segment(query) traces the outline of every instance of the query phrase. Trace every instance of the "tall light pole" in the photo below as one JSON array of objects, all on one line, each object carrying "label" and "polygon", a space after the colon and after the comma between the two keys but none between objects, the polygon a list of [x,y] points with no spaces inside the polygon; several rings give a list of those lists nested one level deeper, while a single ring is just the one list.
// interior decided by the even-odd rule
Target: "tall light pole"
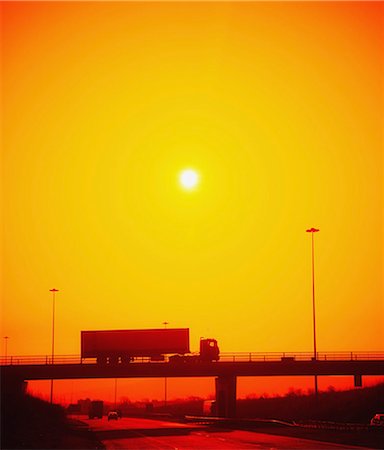
[{"label": "tall light pole", "polygon": [[114,393],[114,410],[116,410],[117,406],[117,378],[115,378]]},{"label": "tall light pole", "polygon": [[5,364],[7,364],[7,342],[9,338],[8,336],[4,336],[5,346]]},{"label": "tall light pole", "polygon": [[[319,232],[320,230],[312,227],[312,228],[306,230],[307,233],[311,233],[312,251],[312,301],[313,323],[313,341],[314,351],[313,360],[316,361],[317,359],[316,333],[316,325],[315,302],[315,281],[314,258],[314,233]],[[318,390],[317,375],[315,375],[315,393],[316,399],[318,394]]]},{"label": "tall light pole", "polygon": [[[167,404],[167,377],[165,377],[164,380],[164,407],[166,410]],[[168,324],[170,324],[166,321],[164,321],[163,324],[165,329],[166,329]]]},{"label": "tall light pole", "polygon": [[[53,305],[52,312],[52,358],[51,363],[53,366],[54,362],[54,341],[55,321],[55,295],[57,291],[59,290],[54,288],[49,290],[52,292]],[[51,379],[50,399],[50,402],[52,405],[53,401],[53,379]]]}]

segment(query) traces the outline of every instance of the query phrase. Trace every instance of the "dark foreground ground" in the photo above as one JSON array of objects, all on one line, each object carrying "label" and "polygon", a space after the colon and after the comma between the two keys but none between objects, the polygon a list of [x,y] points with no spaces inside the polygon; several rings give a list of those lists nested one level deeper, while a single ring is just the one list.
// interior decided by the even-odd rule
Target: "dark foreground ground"
[{"label": "dark foreground ground", "polygon": [[[81,420],[74,418],[64,418],[57,421],[35,416],[29,423],[22,423],[18,420],[17,427],[10,427],[2,436],[2,449],[69,449],[86,450],[91,449],[104,450],[105,446],[99,441],[97,435],[89,429],[88,424]],[[384,430],[375,429],[368,431],[344,431],[311,429],[305,428],[267,425],[252,427],[247,426],[243,427],[236,425],[236,429],[242,428],[246,430],[261,433],[293,437],[303,439],[348,445],[374,449],[384,449]],[[228,424],[221,427],[217,425],[208,427],[207,432],[211,428],[212,432],[230,430]]]},{"label": "dark foreground ground", "polygon": [[80,421],[67,418],[63,409],[57,405],[52,405],[39,399],[27,395],[15,396],[10,397],[2,394],[1,411],[1,449],[88,449],[104,449],[103,445],[99,442],[94,434]]},{"label": "dark foreground ground", "polygon": [[44,426],[40,426],[36,428],[27,430],[23,428],[16,433],[6,433],[2,436],[1,445],[1,449],[7,450],[16,449],[63,449],[69,449],[86,450],[90,449],[101,450],[106,449],[98,440],[95,434],[89,430],[87,426],[79,421],[68,420],[67,422],[57,426],[53,429],[49,429]]},{"label": "dark foreground ground", "polygon": [[[88,425],[79,418],[73,417],[67,417],[63,409],[57,405],[53,405],[28,395],[24,395],[17,397],[2,398],[1,411],[1,449],[93,449],[100,450],[105,448],[98,439],[96,434],[89,430]],[[233,428],[269,434],[294,437],[333,443],[377,449],[384,449],[384,430],[372,427],[365,430],[327,430],[287,426],[276,426],[265,424],[248,424],[239,422],[232,424],[227,422],[221,424],[207,425],[211,428]]]}]

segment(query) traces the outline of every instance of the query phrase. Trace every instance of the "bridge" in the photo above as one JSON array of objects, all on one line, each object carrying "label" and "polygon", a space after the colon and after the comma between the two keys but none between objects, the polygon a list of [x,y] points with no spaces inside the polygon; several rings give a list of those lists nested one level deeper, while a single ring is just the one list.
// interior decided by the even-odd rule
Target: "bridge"
[{"label": "bridge", "polygon": [[24,381],[34,380],[67,379],[115,378],[198,377],[215,377],[217,407],[219,417],[234,417],[236,408],[236,382],[238,376],[330,376],[335,375],[354,376],[355,386],[362,386],[362,377],[370,375],[384,376],[384,352],[358,352],[318,353],[315,360],[312,353],[265,353],[242,353],[222,353],[219,362],[204,362],[194,358],[178,361],[167,360],[154,362],[147,358],[136,358],[134,362],[122,364],[97,364],[95,359],[83,359],[75,355],[56,356],[52,362],[52,357],[44,356],[13,356],[0,360],[2,389],[20,390]]}]

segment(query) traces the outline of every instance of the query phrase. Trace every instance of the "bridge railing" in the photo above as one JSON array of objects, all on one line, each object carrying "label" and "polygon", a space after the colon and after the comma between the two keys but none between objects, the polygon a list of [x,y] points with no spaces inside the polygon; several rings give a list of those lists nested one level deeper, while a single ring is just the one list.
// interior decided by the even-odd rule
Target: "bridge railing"
[{"label": "bridge railing", "polygon": [[[96,358],[89,358],[85,359],[78,355],[57,355],[52,359],[51,355],[23,355],[17,356],[0,357],[0,365],[41,365],[64,364],[83,364],[91,365],[97,363]],[[152,360],[148,357],[136,357],[135,362],[149,362]]]},{"label": "bridge railing", "polygon": [[[279,361],[288,363],[298,361],[309,361],[313,360],[313,352],[239,352],[233,353],[229,352],[225,352],[220,354],[220,362],[266,362]],[[21,356],[14,356],[0,357],[0,365],[42,365],[61,364],[85,364],[89,365],[97,363],[95,358],[82,359],[79,355],[56,355],[52,361],[52,355],[39,355],[35,356],[25,355]],[[317,361],[349,361],[384,360],[384,352],[317,352]],[[134,363],[143,363],[154,362],[148,357],[140,357],[134,359]],[[168,361],[167,356],[164,361],[159,361],[156,363],[161,364]]]},{"label": "bridge railing", "polygon": [[[52,356],[48,355],[17,355],[15,356],[8,356],[7,358],[3,357],[0,359],[1,365],[22,365],[26,364],[29,365],[51,365],[52,363],[57,364],[77,364],[81,363],[81,359],[80,355],[62,355],[54,356],[52,361]],[[90,361],[89,359],[89,363],[96,362],[96,360]]]}]

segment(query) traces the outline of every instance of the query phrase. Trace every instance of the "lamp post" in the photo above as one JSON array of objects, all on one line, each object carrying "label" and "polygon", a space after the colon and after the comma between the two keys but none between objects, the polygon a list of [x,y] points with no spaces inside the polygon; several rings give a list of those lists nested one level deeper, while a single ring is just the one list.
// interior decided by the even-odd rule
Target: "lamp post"
[{"label": "lamp post", "polygon": [[114,410],[116,410],[117,406],[117,378],[115,378],[114,391]]},{"label": "lamp post", "polygon": [[[167,407],[167,377],[165,377],[164,380],[164,409],[168,408]],[[166,321],[164,321],[163,324],[165,329],[166,329],[168,324],[170,324]]]},{"label": "lamp post", "polygon": [[[53,366],[54,362],[54,341],[55,321],[55,295],[57,291],[59,290],[54,288],[49,290],[52,292],[53,303],[52,316],[52,352],[51,350],[52,356],[51,363]],[[52,405],[53,401],[53,379],[51,379],[50,399],[50,402]]]},{"label": "lamp post", "polygon": [[[317,359],[316,335],[316,325],[315,302],[315,283],[314,260],[314,233],[319,232],[320,230],[312,227],[312,228],[306,230],[307,233],[311,233],[312,251],[312,301],[313,323],[313,341],[314,351],[313,360],[316,361]],[[317,375],[315,375],[315,393],[316,399],[318,394],[318,390]]]},{"label": "lamp post", "polygon": [[8,336],[4,336],[5,346],[5,364],[7,364],[7,342],[9,338]]}]

